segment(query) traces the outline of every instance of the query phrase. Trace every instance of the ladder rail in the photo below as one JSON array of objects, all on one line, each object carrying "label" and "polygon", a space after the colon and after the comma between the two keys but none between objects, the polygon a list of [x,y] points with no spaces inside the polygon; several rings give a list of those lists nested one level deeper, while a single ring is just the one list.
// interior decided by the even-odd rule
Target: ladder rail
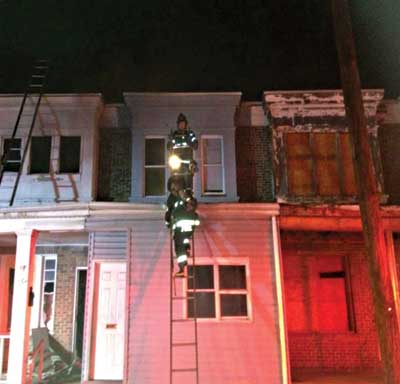
[{"label": "ladder rail", "polygon": [[[196,272],[195,264],[194,235],[193,233],[191,243],[192,275],[188,273],[189,268],[187,268],[186,281],[186,289],[188,289],[188,282],[190,278],[193,281],[192,286],[192,296],[189,296],[187,292],[181,296],[176,296],[174,289],[176,276],[175,278],[174,273],[173,274],[174,266],[173,239],[172,230],[170,232],[170,261],[171,265],[170,272],[170,380],[170,384],[173,384],[173,374],[180,372],[195,372],[195,383],[199,384],[199,370],[198,347],[197,307],[196,288],[196,280],[195,276]],[[173,349],[181,347],[194,347],[194,367],[182,368],[174,368],[174,356]],[[193,323],[194,333],[193,341],[187,342],[182,342],[174,343],[174,330],[173,323]],[[173,304],[174,300],[185,300],[188,306],[189,301],[193,301],[193,318],[178,318],[174,317]]]},{"label": "ladder rail", "polygon": [[26,158],[29,146],[31,141],[33,129],[35,124],[39,108],[43,93],[43,91],[41,88],[40,92],[39,97],[36,104],[34,113],[32,121],[30,127],[28,135],[24,148],[20,166],[17,175],[14,185],[9,205],[10,207],[13,205],[15,198],[17,190],[21,176],[23,168]]},{"label": "ladder rail", "polygon": [[[40,84],[39,95],[35,107],[27,138],[23,151],[20,164],[15,182],[13,188],[9,204],[10,208],[13,205],[24,165],[31,140],[33,131],[36,121],[38,114],[39,109],[43,95],[43,90],[45,86],[47,75],[48,70],[48,66],[44,66],[45,73],[43,78],[43,82]],[[14,128],[13,136],[12,139],[14,139],[18,128],[20,119],[22,115],[22,110],[21,115],[17,120],[18,124]],[[27,89],[26,94],[29,94],[28,89],[31,88],[32,84],[30,84]],[[26,96],[24,100],[24,106],[26,102]],[[1,178],[0,181],[1,184]]]}]

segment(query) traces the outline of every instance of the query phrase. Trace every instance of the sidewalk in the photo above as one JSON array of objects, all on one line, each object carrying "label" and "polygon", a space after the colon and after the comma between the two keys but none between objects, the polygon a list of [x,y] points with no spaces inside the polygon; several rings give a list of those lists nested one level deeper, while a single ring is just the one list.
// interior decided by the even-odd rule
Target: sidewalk
[{"label": "sidewalk", "polygon": [[293,384],[297,383],[306,384],[382,384],[383,382],[378,375],[374,375],[358,373],[326,374],[321,373],[319,374],[313,374],[310,373],[306,374],[299,374],[293,375],[292,380]]}]

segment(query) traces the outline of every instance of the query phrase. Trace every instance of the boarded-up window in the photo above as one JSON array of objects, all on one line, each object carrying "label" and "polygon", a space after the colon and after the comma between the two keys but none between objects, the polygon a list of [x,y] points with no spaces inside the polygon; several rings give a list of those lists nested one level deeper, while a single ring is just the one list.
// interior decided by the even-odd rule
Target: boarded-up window
[{"label": "boarded-up window", "polygon": [[14,172],[18,172],[21,164],[21,139],[17,138],[11,139],[4,139],[3,146],[3,156],[7,156],[6,162],[4,168],[5,171]]},{"label": "boarded-up window", "polygon": [[62,136],[60,138],[59,173],[79,173],[80,169],[80,160],[81,138],[78,136]]},{"label": "boarded-up window", "polygon": [[210,137],[204,136],[201,141],[202,149],[202,189],[204,194],[219,194],[224,193],[224,177],[223,154],[223,146],[222,137]]},{"label": "boarded-up window", "polygon": [[[196,290],[196,309],[197,317],[202,318],[248,318],[248,304],[249,296],[247,284],[246,266],[242,265],[198,265],[193,268],[191,265],[188,270],[189,276],[194,275],[194,279],[188,279],[188,296],[193,298],[194,292],[194,287]],[[188,300],[188,317],[194,317],[194,305],[193,300]]]},{"label": "boarded-up window", "polygon": [[145,196],[160,196],[165,195],[165,181],[166,163],[165,158],[166,154],[165,143],[165,138],[145,138],[145,188]]},{"label": "boarded-up window", "polygon": [[307,197],[318,196],[324,198],[332,197],[339,198],[354,197],[356,193],[352,159],[350,149],[348,133],[330,132],[289,132],[284,135],[285,141],[287,184],[289,196],[296,197]]},{"label": "boarded-up window", "polygon": [[42,137],[32,137],[31,141],[30,150],[30,174],[45,173],[49,173],[50,167],[51,138],[50,136],[44,136]]},{"label": "boarded-up window", "polygon": [[346,258],[339,256],[319,257],[294,254],[284,258],[285,291],[288,326],[288,330],[292,332],[342,332],[355,330],[350,283],[350,278],[346,264]]}]

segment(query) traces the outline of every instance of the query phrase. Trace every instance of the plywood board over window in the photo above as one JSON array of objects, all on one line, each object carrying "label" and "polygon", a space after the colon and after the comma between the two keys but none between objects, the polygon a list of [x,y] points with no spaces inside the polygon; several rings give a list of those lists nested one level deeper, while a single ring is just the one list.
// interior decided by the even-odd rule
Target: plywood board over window
[{"label": "plywood board over window", "polygon": [[[291,198],[318,198],[322,200],[338,199],[341,200],[350,200],[355,198],[356,192],[354,175],[349,137],[348,132],[316,131],[317,132],[308,131],[306,132],[288,132],[284,133],[284,144],[281,149],[284,153],[285,162],[279,165],[284,168],[282,173],[287,179],[287,195]],[[281,195],[285,191],[280,191]]]}]

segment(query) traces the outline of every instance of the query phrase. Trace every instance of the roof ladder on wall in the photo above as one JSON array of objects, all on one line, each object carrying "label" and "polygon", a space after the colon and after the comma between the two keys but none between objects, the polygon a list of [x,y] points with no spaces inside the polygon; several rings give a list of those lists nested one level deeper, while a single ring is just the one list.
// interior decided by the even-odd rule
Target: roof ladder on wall
[{"label": "roof ladder on wall", "polygon": [[[23,97],[14,127],[11,138],[7,147],[3,144],[3,155],[1,159],[0,170],[0,187],[3,187],[12,190],[9,205],[12,206],[14,201],[21,174],[31,140],[32,134],[46,82],[49,67],[47,60],[40,59],[35,61],[32,74],[30,80]],[[17,133],[23,117],[31,117],[29,130],[25,143],[16,138]],[[8,171],[12,166],[19,163],[19,165],[14,183],[11,185],[2,186],[4,173]],[[28,115],[25,110],[26,102],[28,98],[33,102],[34,113]],[[24,143],[24,145],[21,157],[21,148]]]},{"label": "roof ladder on wall", "polygon": [[[170,384],[173,384],[175,377],[177,382],[194,383],[199,384],[198,351],[197,309],[196,293],[194,235],[192,239],[191,254],[188,258],[192,260],[191,267],[186,267],[187,273],[183,278],[174,276],[174,258],[172,232],[171,234],[171,243],[170,247],[171,261],[170,296]],[[193,317],[189,317],[189,303],[193,303]],[[175,366],[178,360],[183,361],[186,366]],[[177,284],[180,292],[186,291],[183,295],[177,294]],[[187,294],[189,286],[191,289],[191,295]],[[178,380],[178,375],[186,375]],[[187,316],[177,316],[182,313]]]}]

